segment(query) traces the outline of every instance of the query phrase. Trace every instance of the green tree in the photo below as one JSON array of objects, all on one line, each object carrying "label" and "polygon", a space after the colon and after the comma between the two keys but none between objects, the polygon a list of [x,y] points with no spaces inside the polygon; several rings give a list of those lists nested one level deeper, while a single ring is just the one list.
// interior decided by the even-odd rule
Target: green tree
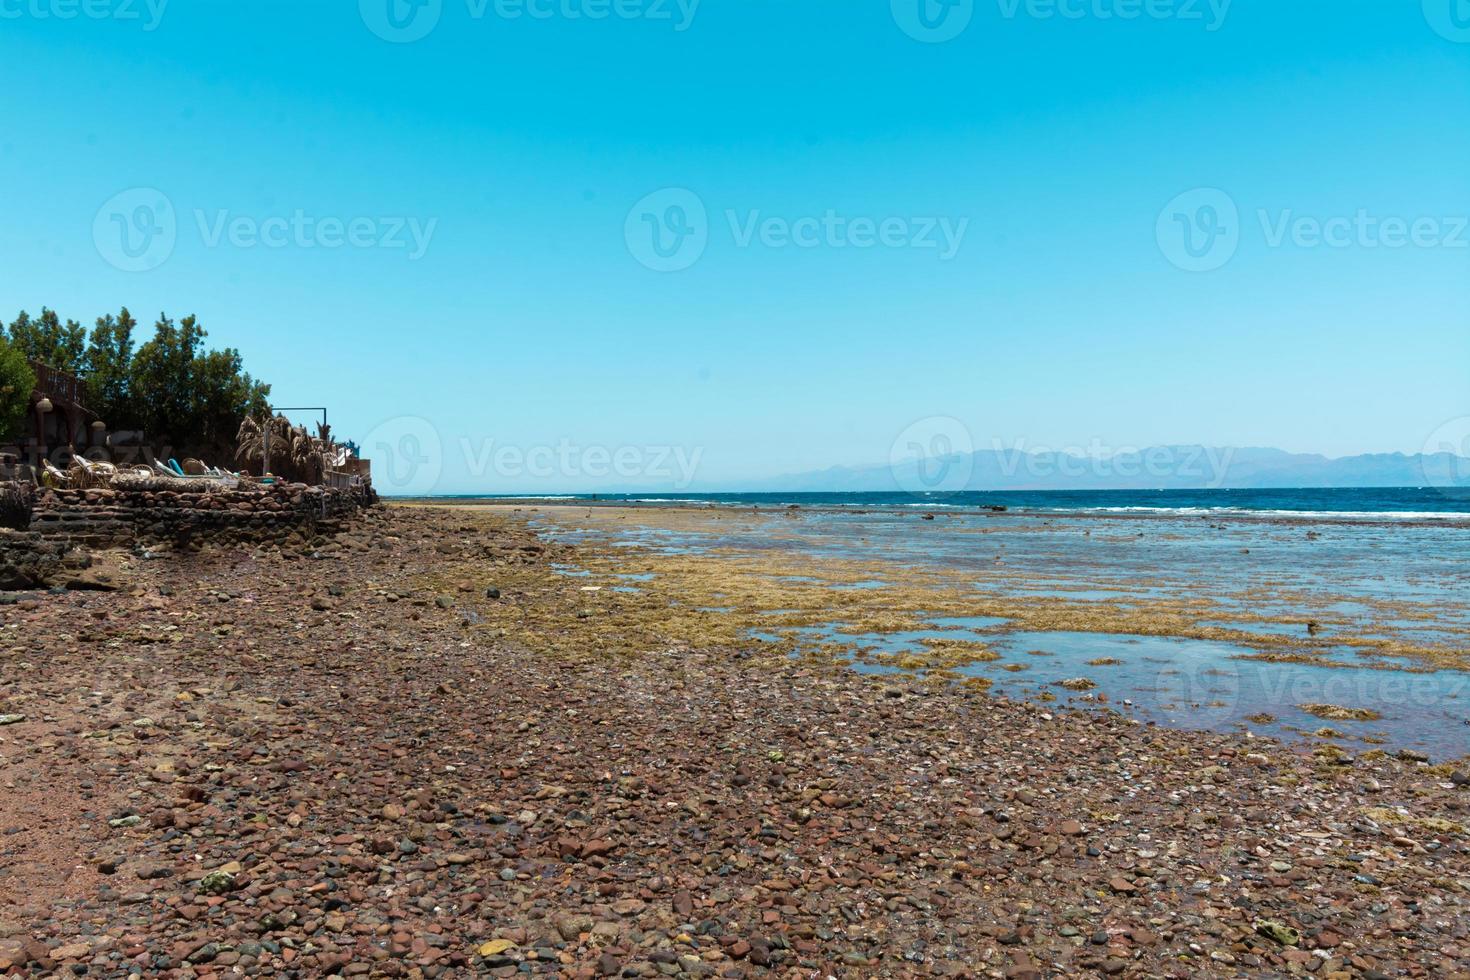
[{"label": "green tree", "polygon": [[[8,328],[0,322],[0,344],[8,339],[0,371],[0,424],[0,434],[22,417],[35,382],[26,358],[80,377],[87,385],[86,406],[114,430],[143,429],[154,443],[171,445],[177,455],[192,454],[223,462],[232,457],[235,435],[245,417],[266,415],[270,388],[244,371],[241,355],[233,348],[210,352],[204,344],[207,334],[193,314],[177,322],[160,313],[152,338],[135,347],[136,320],[125,306],[116,316],[98,317],[90,335],[75,321],[62,321],[55,312],[45,307],[37,319],[22,310]],[[11,417],[10,398],[21,400],[14,421]]]},{"label": "green tree", "polygon": [[61,321],[58,313],[44,306],[40,317],[33,319],[23,310],[10,325],[8,339],[24,356],[69,374],[79,374],[82,368],[86,344],[86,333],[81,324],[73,320]]},{"label": "green tree", "polygon": [[232,447],[243,418],[265,416],[269,410],[269,386],[254,380],[243,368],[243,362],[238,350],[229,348],[219,351],[210,351],[195,359],[192,416],[201,427],[200,443],[217,449]]},{"label": "green tree", "polygon": [[241,356],[234,348],[211,352],[202,349],[206,333],[193,314],[176,323],[162,313],[156,324],[154,338],[139,346],[131,361],[129,376],[129,401],[140,426],[155,440],[168,439],[177,451],[221,458],[229,456],[238,427],[247,414],[264,414],[270,389],[244,372]]},{"label": "green tree", "polygon": [[19,436],[24,425],[30,397],[36,383],[36,379],[23,351],[3,339],[0,339],[0,438],[9,438]]},{"label": "green tree", "polygon": [[191,315],[178,325],[164,314],[160,314],[153,338],[140,346],[132,358],[129,382],[132,406],[141,427],[151,436],[160,437],[166,434],[179,444],[187,444],[196,433],[189,415],[193,400],[191,396],[193,363],[196,350],[205,334]]},{"label": "green tree", "polygon": [[110,315],[98,318],[90,336],[83,361],[83,373],[88,386],[89,407],[113,430],[136,428],[138,421],[130,395],[130,371],[134,350],[133,332],[137,322],[124,306],[116,318]]}]

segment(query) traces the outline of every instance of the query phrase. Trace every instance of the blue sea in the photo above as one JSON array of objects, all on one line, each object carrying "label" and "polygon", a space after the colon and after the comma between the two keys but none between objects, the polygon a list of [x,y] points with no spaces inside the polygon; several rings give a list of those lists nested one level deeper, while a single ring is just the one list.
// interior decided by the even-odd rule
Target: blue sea
[{"label": "blue sea", "polygon": [[1240,514],[1391,519],[1441,518],[1470,514],[1470,488],[1405,488],[1202,489],[1038,491],[995,491],[922,494],[899,492],[813,493],[665,493],[573,494],[530,497],[519,495],[457,495],[438,499],[522,499],[676,505],[702,504],[769,507],[907,508],[991,511],[1056,512],[1194,514]]}]

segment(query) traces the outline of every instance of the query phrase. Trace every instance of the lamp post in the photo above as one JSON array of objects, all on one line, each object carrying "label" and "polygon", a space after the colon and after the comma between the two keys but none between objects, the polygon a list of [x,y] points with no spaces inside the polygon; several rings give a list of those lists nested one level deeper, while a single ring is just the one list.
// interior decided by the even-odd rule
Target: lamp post
[{"label": "lamp post", "polygon": [[36,415],[36,430],[38,459],[37,464],[39,469],[47,454],[47,445],[45,435],[45,425],[44,416],[52,411],[54,407],[49,397],[43,396],[37,403],[35,407]]}]

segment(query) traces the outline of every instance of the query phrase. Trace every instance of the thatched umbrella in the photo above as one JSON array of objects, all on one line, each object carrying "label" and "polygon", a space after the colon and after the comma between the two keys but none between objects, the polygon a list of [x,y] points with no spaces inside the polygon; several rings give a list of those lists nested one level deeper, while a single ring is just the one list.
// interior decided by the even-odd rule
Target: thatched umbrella
[{"label": "thatched umbrella", "polygon": [[[284,479],[314,485],[321,484],[335,448],[324,426],[320,437],[313,437],[304,426],[292,426],[284,416],[276,415],[261,424],[250,418],[244,420],[237,435],[236,459],[250,472],[260,473],[264,461],[266,470]],[[265,461],[267,442],[270,459]]]}]

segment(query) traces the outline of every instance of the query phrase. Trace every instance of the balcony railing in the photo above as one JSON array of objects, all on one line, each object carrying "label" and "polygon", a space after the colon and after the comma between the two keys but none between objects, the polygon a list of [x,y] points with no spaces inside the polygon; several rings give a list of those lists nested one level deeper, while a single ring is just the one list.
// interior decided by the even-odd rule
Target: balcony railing
[{"label": "balcony railing", "polygon": [[40,395],[50,398],[54,403],[59,402],[64,404],[82,406],[87,402],[86,384],[75,376],[31,359],[29,363],[36,378],[36,390]]}]

